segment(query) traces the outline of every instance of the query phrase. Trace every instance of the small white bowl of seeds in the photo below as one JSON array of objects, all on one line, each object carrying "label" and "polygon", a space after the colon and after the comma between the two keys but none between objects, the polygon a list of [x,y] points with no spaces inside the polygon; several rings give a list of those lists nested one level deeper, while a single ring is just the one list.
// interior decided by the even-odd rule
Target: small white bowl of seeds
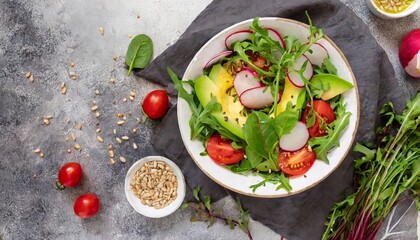
[{"label": "small white bowl of seeds", "polygon": [[126,174],[125,183],[125,190],[126,198],[134,209],[141,214],[147,217],[156,218],[164,217],[176,211],[181,205],[185,196],[186,187],[184,177],[178,166],[170,160],[161,156],[149,156],[139,160],[133,164]]},{"label": "small white bowl of seeds", "polygon": [[367,0],[367,4],[372,13],[381,18],[386,19],[393,19],[405,17],[416,11],[420,6],[420,0]]}]

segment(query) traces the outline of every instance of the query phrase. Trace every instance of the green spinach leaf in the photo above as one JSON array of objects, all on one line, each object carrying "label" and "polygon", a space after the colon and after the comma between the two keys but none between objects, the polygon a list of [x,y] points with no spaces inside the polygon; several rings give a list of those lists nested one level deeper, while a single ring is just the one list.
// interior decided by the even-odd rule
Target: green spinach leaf
[{"label": "green spinach leaf", "polygon": [[152,40],[148,36],[144,34],[140,34],[133,38],[128,47],[126,55],[125,62],[129,67],[128,73],[128,77],[131,73],[132,69],[137,68],[145,68],[149,63],[152,57],[153,53],[153,44]]}]

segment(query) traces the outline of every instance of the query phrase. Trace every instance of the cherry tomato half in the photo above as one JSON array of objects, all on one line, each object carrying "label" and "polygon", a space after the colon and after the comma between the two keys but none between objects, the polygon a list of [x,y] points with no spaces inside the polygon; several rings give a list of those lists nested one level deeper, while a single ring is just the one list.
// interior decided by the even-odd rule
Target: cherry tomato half
[{"label": "cherry tomato half", "polygon": [[75,201],[74,206],[74,211],[76,215],[82,218],[88,218],[96,214],[99,210],[100,206],[100,202],[98,197],[94,194],[89,193],[81,196]]},{"label": "cherry tomato half", "polygon": [[311,150],[307,144],[301,149],[293,152],[283,151],[280,153],[278,161],[280,169],[285,173],[294,176],[305,174],[311,167],[315,161],[316,157],[315,153]]},{"label": "cherry tomato half", "polygon": [[158,119],[164,116],[168,108],[169,104],[169,99],[167,94],[166,91],[162,90],[154,90],[147,95],[143,101],[142,106],[144,112],[149,118],[154,119]]},{"label": "cherry tomato half", "polygon": [[75,162],[71,162],[62,166],[58,174],[58,181],[57,185],[60,184],[65,187],[74,187],[78,185],[82,179],[83,175],[83,173],[82,168],[80,164]]},{"label": "cherry tomato half", "polygon": [[[326,129],[324,129],[321,125],[321,121],[320,117],[322,117],[324,121],[328,124],[334,121],[335,117],[334,112],[329,103],[322,100],[314,100],[313,103],[313,110],[317,112],[319,116],[316,116],[316,120],[313,126],[312,126],[308,129],[311,137],[314,137],[323,136],[327,134]],[[302,121],[306,124],[307,116],[309,113],[310,109],[309,105],[305,110],[302,117]]]},{"label": "cherry tomato half", "polygon": [[214,160],[216,163],[221,164],[231,164],[236,163],[240,161],[244,158],[244,150],[242,149],[236,149],[232,147],[232,141],[227,139],[222,139],[220,135],[218,134],[213,134],[215,135],[211,136],[207,144],[207,152],[210,158]]}]

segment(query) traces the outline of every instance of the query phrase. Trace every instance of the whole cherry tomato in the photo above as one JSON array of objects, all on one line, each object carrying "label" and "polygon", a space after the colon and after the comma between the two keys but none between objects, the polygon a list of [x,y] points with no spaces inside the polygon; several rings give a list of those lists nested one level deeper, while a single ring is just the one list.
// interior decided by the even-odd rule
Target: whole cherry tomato
[{"label": "whole cherry tomato", "polygon": [[62,166],[58,174],[58,180],[56,184],[57,188],[61,190],[62,190],[66,187],[74,187],[78,185],[82,179],[83,175],[83,173],[82,168],[80,164],[75,162],[71,162]]},{"label": "whole cherry tomato", "polygon": [[94,215],[99,211],[100,207],[100,202],[98,197],[94,194],[89,193],[81,196],[75,201],[74,206],[74,211],[76,215],[82,218],[88,218]]},{"label": "whole cherry tomato", "polygon": [[169,99],[167,94],[166,91],[162,90],[154,90],[147,95],[143,101],[142,106],[144,112],[149,118],[154,119],[158,119],[164,116],[168,108],[169,104]]}]

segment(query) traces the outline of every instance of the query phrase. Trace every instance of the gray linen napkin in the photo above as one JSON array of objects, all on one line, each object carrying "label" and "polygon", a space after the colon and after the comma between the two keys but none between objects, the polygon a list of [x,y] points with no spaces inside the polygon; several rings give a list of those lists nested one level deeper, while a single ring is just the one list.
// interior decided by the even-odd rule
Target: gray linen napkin
[{"label": "gray linen napkin", "polygon": [[[358,142],[370,141],[374,139],[374,127],[377,120],[378,106],[387,101],[393,101],[398,109],[402,109],[406,100],[411,96],[406,87],[398,85],[391,65],[385,53],[377,43],[367,27],[352,11],[339,1],[329,0],[314,0],[310,1],[300,0],[290,1],[268,0],[255,1],[251,0],[215,0],[197,17],[178,41],[159,56],[145,69],[137,73],[138,77],[172,88],[171,81],[166,71],[166,67],[170,67],[181,77],[192,58],[202,45],[218,32],[235,23],[256,17],[282,17],[307,22],[304,12],[308,10],[315,26],[322,28],[327,36],[333,40],[343,52],[350,64],[356,77],[361,103],[361,109],[358,133],[356,138]],[[353,169],[352,160],[358,156],[351,152],[340,167],[326,179],[315,187],[302,193],[290,197],[275,199],[260,199],[229,192],[235,197],[239,197],[245,208],[249,209],[252,218],[261,222],[288,239],[319,239],[324,229],[323,225],[330,209],[335,202],[343,199],[346,193],[351,191]],[[210,194],[213,199],[218,199],[226,195],[226,191],[207,177],[195,164],[188,154],[183,145],[177,125],[176,105],[168,113],[159,126],[153,137],[152,142],[157,151],[175,161],[181,168],[185,175],[187,183],[190,187],[200,186],[205,194]]]}]

